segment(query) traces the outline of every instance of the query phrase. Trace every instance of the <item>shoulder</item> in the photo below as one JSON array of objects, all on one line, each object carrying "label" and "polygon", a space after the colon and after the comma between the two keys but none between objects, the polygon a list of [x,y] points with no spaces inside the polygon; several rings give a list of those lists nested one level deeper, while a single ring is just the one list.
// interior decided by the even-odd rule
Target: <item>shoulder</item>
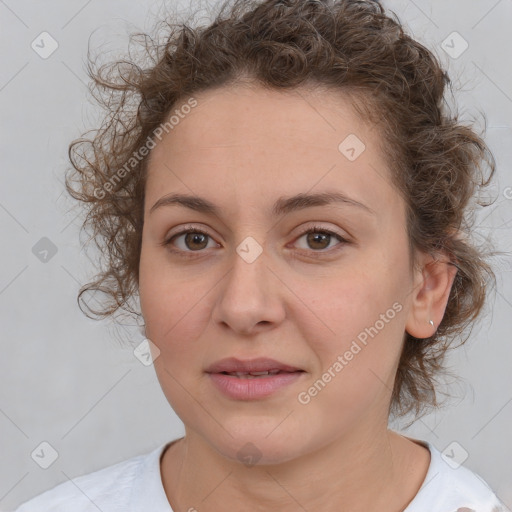
[{"label": "shoulder", "polygon": [[88,474],[73,478],[25,502],[18,507],[15,512],[81,512],[95,512],[99,510],[124,511],[132,510],[131,506],[133,502],[131,498],[137,483],[142,479],[147,478],[150,472],[159,466],[159,458],[166,445],[162,445],[151,452],[137,456]]},{"label": "shoulder", "polygon": [[442,453],[430,443],[425,441],[415,440],[428,448],[431,455],[431,462],[424,482],[416,496],[404,512],[429,512],[433,510],[447,512],[505,512],[505,508],[485,480],[469,469],[454,462],[449,453]]}]

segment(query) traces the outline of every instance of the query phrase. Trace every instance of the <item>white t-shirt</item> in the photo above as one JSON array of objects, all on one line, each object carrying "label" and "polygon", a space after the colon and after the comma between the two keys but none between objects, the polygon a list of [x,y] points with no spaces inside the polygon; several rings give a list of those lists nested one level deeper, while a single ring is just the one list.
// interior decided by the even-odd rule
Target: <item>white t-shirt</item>
[{"label": "white t-shirt", "polygon": [[[22,504],[15,512],[103,512],[173,512],[167,499],[162,483],[160,469],[160,458],[164,450],[169,443],[165,443],[149,453],[131,458],[119,463],[60,484]],[[404,512],[504,512],[506,509],[483,479],[462,465],[456,469],[449,466],[443,459],[441,454],[432,444],[425,441],[408,438],[426,446],[431,452],[431,462],[425,479],[420,490]]]}]

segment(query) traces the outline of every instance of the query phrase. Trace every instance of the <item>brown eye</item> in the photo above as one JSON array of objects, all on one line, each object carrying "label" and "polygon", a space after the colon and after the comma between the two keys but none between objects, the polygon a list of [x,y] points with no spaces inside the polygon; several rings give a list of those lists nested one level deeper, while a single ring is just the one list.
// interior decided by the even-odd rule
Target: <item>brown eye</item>
[{"label": "brown eye", "polygon": [[190,232],[185,235],[184,242],[187,248],[194,250],[204,249],[207,244],[207,239],[208,235],[201,233],[194,232]]},{"label": "brown eye", "polygon": [[315,226],[305,231],[298,239],[305,237],[307,246],[306,249],[311,249],[315,252],[331,252],[327,250],[335,237],[340,243],[335,245],[342,245],[349,242],[336,232]]},{"label": "brown eye", "polygon": [[[204,249],[208,248],[209,239],[211,238],[209,234],[196,228],[189,228],[173,235],[173,236],[163,242],[162,245],[169,246],[173,252],[199,252]],[[178,243],[179,238],[182,238],[182,242]]]},{"label": "brown eye", "polygon": [[[307,233],[306,238],[309,246],[314,249],[325,249],[328,247],[331,240],[331,235],[326,233],[322,233],[318,232],[319,233]],[[327,246],[326,244],[327,241]]]}]

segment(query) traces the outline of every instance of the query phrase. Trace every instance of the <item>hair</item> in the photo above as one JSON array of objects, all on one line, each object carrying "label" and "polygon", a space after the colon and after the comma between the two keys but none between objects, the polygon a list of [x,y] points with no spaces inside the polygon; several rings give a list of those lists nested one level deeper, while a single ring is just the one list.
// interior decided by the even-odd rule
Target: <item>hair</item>
[{"label": "hair", "polygon": [[[496,280],[483,248],[471,240],[473,202],[488,207],[477,197],[479,190],[488,185],[495,171],[495,159],[481,136],[450,111],[443,94],[451,82],[435,55],[406,33],[395,13],[388,17],[380,3],[360,0],[225,0],[209,26],[190,26],[185,22],[165,23],[169,30],[162,44],[143,33],[131,37],[141,36],[146,60],[138,65],[132,57],[96,66],[88,54],[87,72],[92,79],[91,92],[107,114],[92,138],[75,139],[68,148],[72,166],[66,176],[66,187],[72,197],[82,202],[87,213],[81,229],[89,229],[100,253],[100,272],[80,290],[77,299],[81,310],[90,318],[104,318],[124,311],[141,318],[140,311],[129,306],[132,298],[137,296],[144,207],[145,182],[151,145],[180,101],[204,91],[245,83],[283,91],[302,87],[319,88],[348,97],[360,118],[380,128],[383,144],[381,150],[387,161],[392,181],[405,201],[407,212],[407,230],[410,248],[434,255],[446,254],[457,270],[443,319],[432,337],[418,340],[406,332],[389,411],[398,417],[414,412],[417,417],[428,408],[439,407],[436,391],[436,378],[442,371],[445,354],[458,337],[464,343],[485,302],[489,279]],[[101,309],[81,309],[80,300],[85,292],[104,292]]]}]

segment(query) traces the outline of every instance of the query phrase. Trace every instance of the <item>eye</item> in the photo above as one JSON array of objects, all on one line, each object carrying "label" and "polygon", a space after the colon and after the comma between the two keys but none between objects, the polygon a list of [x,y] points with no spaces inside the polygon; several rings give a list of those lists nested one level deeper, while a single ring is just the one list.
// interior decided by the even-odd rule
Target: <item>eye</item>
[{"label": "eye", "polygon": [[[194,227],[189,227],[173,235],[160,244],[166,246],[170,246],[170,250],[173,252],[186,252],[199,252],[203,249],[208,248],[208,239],[212,237],[206,232]],[[179,238],[184,237],[181,246],[178,245],[178,249],[177,250],[172,247]]]},{"label": "eye", "polygon": [[350,243],[339,234],[331,230],[323,228],[319,226],[314,226],[309,228],[300,235],[297,240],[306,237],[306,243],[308,247],[304,248],[307,250],[312,249],[316,252],[332,252],[324,250],[330,246],[334,236],[340,243],[335,245],[342,245]]}]

